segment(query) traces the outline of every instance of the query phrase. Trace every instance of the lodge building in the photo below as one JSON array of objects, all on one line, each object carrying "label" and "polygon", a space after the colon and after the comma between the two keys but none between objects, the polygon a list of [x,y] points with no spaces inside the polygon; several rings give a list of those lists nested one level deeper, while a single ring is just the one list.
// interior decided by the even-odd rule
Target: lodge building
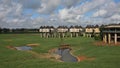
[{"label": "lodge building", "polygon": [[52,26],[41,26],[39,30],[40,34],[41,32],[41,37],[46,37],[46,38],[54,36],[53,35],[52,31],[53,32],[54,31],[54,27]]},{"label": "lodge building", "polygon": [[77,37],[81,35],[82,35],[83,29],[81,26],[72,26],[69,28],[70,36],[73,37]]},{"label": "lodge building", "polygon": [[85,33],[84,36],[88,37],[92,37],[93,35],[98,36],[100,34],[100,30],[98,25],[93,26],[95,25],[87,25],[85,29]]},{"label": "lodge building", "polygon": [[55,28],[52,26],[41,26],[39,30],[39,31],[41,35],[41,37],[47,37],[45,38],[52,37],[57,37],[61,38],[68,37],[75,37],[82,36],[91,37],[93,34],[98,35],[99,35],[100,32],[99,27],[100,26],[86,26],[85,30],[83,27],[79,26],[69,26],[71,27],[63,26],[59,26],[56,28]]},{"label": "lodge building", "polygon": [[58,26],[57,28],[58,36],[59,38],[63,38],[66,37],[66,33],[68,32],[68,27],[66,26]]},{"label": "lodge building", "polygon": [[[47,37],[45,38],[52,37],[57,37],[61,38],[68,37],[77,37],[81,35],[83,31],[83,28],[80,26],[73,26],[69,27],[65,26],[59,26],[56,28],[55,28],[52,26],[41,26],[39,30],[41,37]],[[69,34],[70,34],[70,35],[69,36]]]},{"label": "lodge building", "polygon": [[108,25],[104,26],[103,30],[102,28],[103,38],[103,42],[110,44],[112,43],[117,44],[120,40],[120,24],[111,24],[113,25]]},{"label": "lodge building", "polygon": [[[45,38],[52,37],[57,37],[61,38],[62,36],[62,38],[67,37],[76,37],[81,36],[81,34],[84,36],[88,37],[92,37],[93,35],[97,36],[100,35],[100,31],[102,34],[103,42],[110,44],[112,43],[117,44],[119,41],[120,43],[120,24],[113,24],[109,25],[105,25],[102,29],[102,30],[101,32],[99,28],[101,28],[97,25],[95,26],[89,25],[85,27],[87,28],[83,28],[80,26],[70,26],[69,28],[66,26],[59,26],[56,28],[55,28],[52,26],[41,26],[39,30],[41,37],[47,37]],[[69,36],[67,35],[69,32],[70,35]]]}]

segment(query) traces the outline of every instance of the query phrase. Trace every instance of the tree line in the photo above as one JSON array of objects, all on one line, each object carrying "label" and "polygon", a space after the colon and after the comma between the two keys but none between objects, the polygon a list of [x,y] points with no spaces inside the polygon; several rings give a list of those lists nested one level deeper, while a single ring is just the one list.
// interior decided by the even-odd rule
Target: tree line
[{"label": "tree line", "polygon": [[18,28],[14,29],[6,28],[0,28],[0,33],[38,33],[39,31],[39,29],[35,28],[30,28],[32,29],[26,28]]}]

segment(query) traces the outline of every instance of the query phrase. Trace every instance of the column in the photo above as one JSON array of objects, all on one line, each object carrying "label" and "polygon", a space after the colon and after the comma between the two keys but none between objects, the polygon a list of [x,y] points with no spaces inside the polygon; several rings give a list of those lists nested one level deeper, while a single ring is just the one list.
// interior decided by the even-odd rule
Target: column
[{"label": "column", "polygon": [[42,33],[40,33],[41,39],[42,37]]},{"label": "column", "polygon": [[45,33],[43,33],[43,39],[45,37]]},{"label": "column", "polygon": [[71,34],[71,39],[72,37],[72,32]]},{"label": "column", "polygon": [[91,39],[91,35],[90,33],[90,37]]},{"label": "column", "polygon": [[63,39],[65,37],[65,33],[63,33],[62,35]]},{"label": "column", "polygon": [[117,34],[115,32],[114,37],[114,41],[116,45],[117,43]]},{"label": "column", "polygon": [[85,35],[88,37],[88,34]]},{"label": "column", "polygon": [[46,38],[48,38],[48,33],[46,33]]},{"label": "column", "polygon": [[76,37],[78,37],[78,33],[76,33]]},{"label": "column", "polygon": [[103,33],[103,37],[102,38],[104,43],[105,41],[105,35]]},{"label": "column", "polygon": [[83,37],[85,37],[85,33],[83,33]]},{"label": "column", "polygon": [[61,33],[60,34],[59,32],[58,37],[61,38]]},{"label": "column", "polygon": [[50,37],[50,33],[48,33],[48,39]]},{"label": "column", "polygon": [[111,41],[111,36],[109,32],[108,37],[108,42],[110,45]]},{"label": "column", "polygon": [[107,42],[107,35],[105,33],[104,38],[105,39],[103,39],[106,44]]}]

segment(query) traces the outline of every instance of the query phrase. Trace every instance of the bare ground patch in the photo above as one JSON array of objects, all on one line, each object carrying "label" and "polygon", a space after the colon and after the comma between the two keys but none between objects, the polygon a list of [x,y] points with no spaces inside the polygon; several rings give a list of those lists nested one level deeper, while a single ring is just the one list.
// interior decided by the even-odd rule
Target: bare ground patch
[{"label": "bare ground patch", "polygon": [[90,57],[82,56],[78,56],[77,58],[79,62],[82,61],[86,60],[91,61],[95,60],[95,58],[94,57]]},{"label": "bare ground patch", "polygon": [[116,44],[113,43],[115,42],[112,42],[109,44],[102,41],[100,41],[92,43],[97,46],[107,46],[105,45],[110,46],[120,46],[120,42],[119,42]]},{"label": "bare ground patch", "polygon": [[30,43],[32,44],[27,44],[27,46],[35,47],[41,45],[37,43]]},{"label": "bare ground patch", "polygon": [[9,45],[10,46],[6,46],[6,48],[13,50],[18,50],[14,47]]}]

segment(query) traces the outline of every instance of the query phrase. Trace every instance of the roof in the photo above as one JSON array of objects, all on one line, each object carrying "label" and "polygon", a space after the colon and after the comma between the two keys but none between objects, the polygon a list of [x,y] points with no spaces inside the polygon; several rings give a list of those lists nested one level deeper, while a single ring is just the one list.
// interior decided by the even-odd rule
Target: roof
[{"label": "roof", "polygon": [[81,26],[75,25],[77,26],[70,26],[70,28],[82,28],[82,26]]},{"label": "roof", "polygon": [[116,24],[112,25],[108,25],[103,28],[120,28],[120,24]]},{"label": "roof", "polygon": [[39,28],[55,28],[52,26],[42,26]]},{"label": "roof", "polygon": [[86,28],[99,28],[99,26],[97,25],[87,25]]}]

